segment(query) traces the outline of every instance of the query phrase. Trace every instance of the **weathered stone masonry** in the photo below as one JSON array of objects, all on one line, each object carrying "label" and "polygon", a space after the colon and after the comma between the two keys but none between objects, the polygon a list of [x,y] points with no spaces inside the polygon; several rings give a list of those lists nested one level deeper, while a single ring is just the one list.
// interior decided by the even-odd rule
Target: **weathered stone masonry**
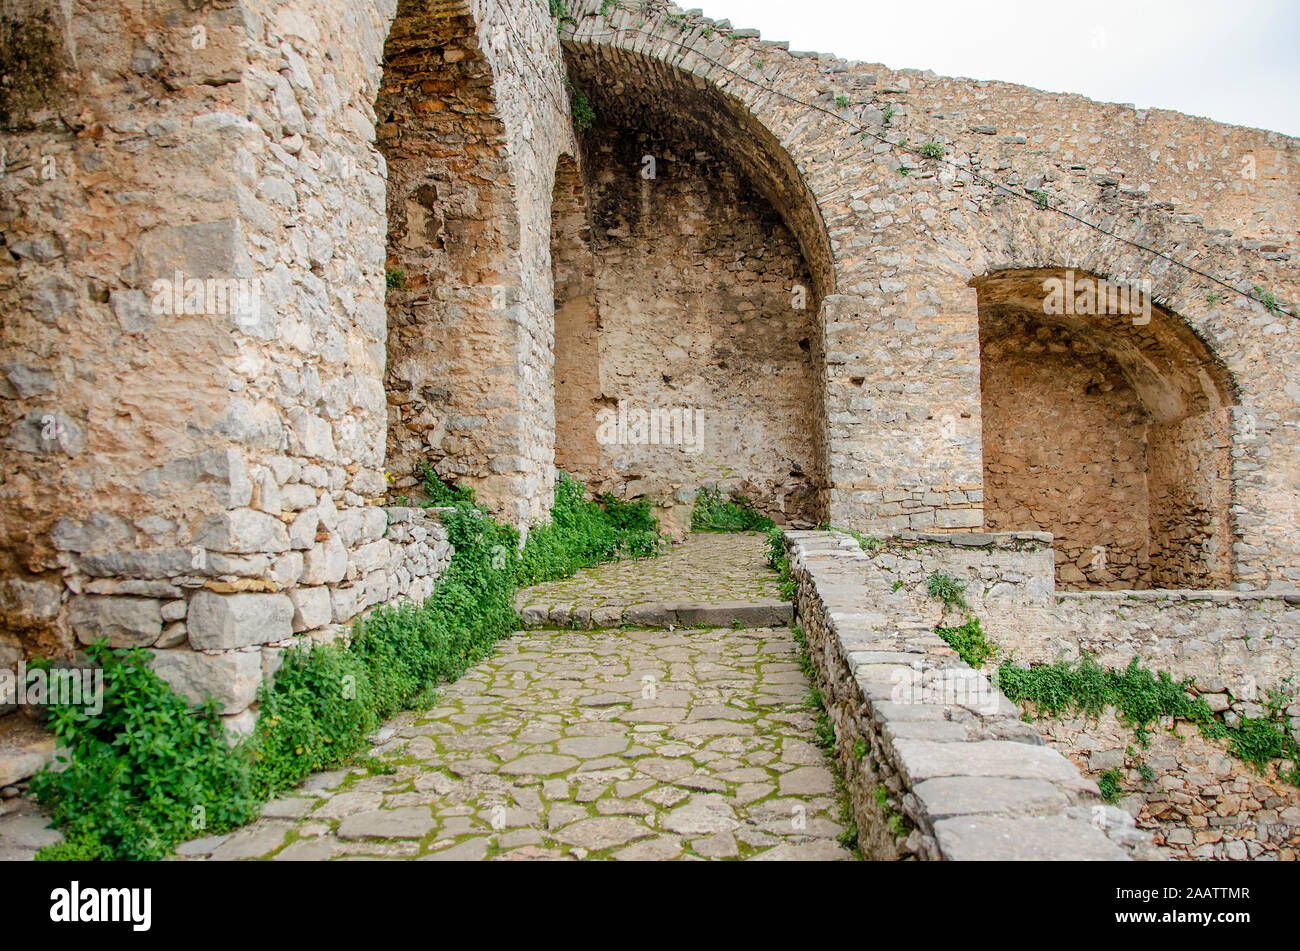
[{"label": "weathered stone masonry", "polygon": [[[415,550],[391,504],[415,493],[413,467],[426,459],[521,528],[547,517],[557,456],[594,452],[580,431],[591,401],[628,396],[669,406],[740,392],[762,406],[774,451],[756,460],[742,440],[658,501],[685,506],[697,480],[729,467],[778,513],[874,532],[1043,529],[1058,532],[1062,584],[1293,590],[1300,573],[1296,320],[977,177],[1036,192],[1088,221],[1291,306],[1300,296],[1295,254],[1300,206],[1296,140],[1167,113],[805,54],[659,3],[600,12],[600,0],[579,0],[559,33],[541,0],[379,0],[120,4],[10,0],[2,11],[29,51],[27,72],[0,92],[0,314],[0,531],[0,662],[68,654],[98,632],[173,653],[161,665],[226,698],[233,717],[263,674],[246,656],[300,633],[326,638],[371,606],[421,591],[445,553],[429,523],[430,552]],[[1158,319],[1030,327],[1036,283],[1060,271],[1153,282]],[[1058,418],[1094,419],[1108,450],[1069,468],[1004,471],[1025,425],[1014,414],[1040,396],[1057,401]],[[691,287],[703,289],[692,324],[724,345],[687,352],[659,383],[629,352],[681,317]],[[653,274],[713,269],[716,281],[682,279],[656,316],[626,283],[655,234],[669,235]],[[612,213],[636,203],[616,185],[644,138],[668,160],[649,216]],[[597,472],[607,488],[631,497],[660,490],[670,459]],[[1040,341],[1064,369],[1032,381],[997,356],[1023,339]],[[574,134],[567,82],[583,90],[598,112],[593,129]],[[807,280],[809,312],[780,309],[781,291]],[[1083,495],[1057,500],[1051,487],[1088,465]],[[733,230],[704,254],[680,225],[685,216],[700,234]],[[943,162],[900,150],[901,139],[942,145]],[[256,308],[213,292],[256,287]],[[1104,578],[1090,561],[1097,545],[1111,552]]]},{"label": "weathered stone masonry", "polygon": [[[510,183],[509,205],[492,226],[512,235],[503,273],[469,275],[506,286],[510,384],[477,409],[497,428],[481,471],[483,495],[512,520],[525,522],[542,514],[552,478],[547,361],[550,345],[549,199],[560,148],[571,140],[554,26],[535,5],[391,4],[246,4],[190,10],[180,4],[97,12],[92,4],[53,19],[54,49],[63,53],[70,98],[13,126],[6,135],[4,297],[13,318],[7,323],[8,383],[5,484],[5,663],[24,653],[58,655],[102,632],[117,642],[176,649],[157,666],[179,685],[219,695],[231,716],[245,711],[263,672],[249,654],[302,633],[325,638],[370,606],[428,590],[418,580],[440,571],[439,526],[421,526],[435,547],[413,554],[378,506],[387,496],[385,366],[391,328],[399,353],[410,324],[385,314],[387,167],[374,145],[386,43],[390,75],[408,67],[402,40],[449,18],[479,34],[436,47],[441,64],[464,62],[466,42],[490,63]],[[154,281],[183,277],[257,281],[261,307],[255,312],[159,313]],[[195,26],[205,27],[202,49],[191,46]]]},{"label": "weathered stone masonry", "polygon": [[[1122,669],[1136,658],[1151,671],[1166,672],[1178,680],[1195,679],[1195,692],[1230,725],[1239,725],[1242,717],[1263,718],[1266,692],[1300,669],[1300,595],[1217,591],[1131,591],[1055,592],[1050,537],[1042,534],[941,536],[912,533],[886,539],[862,565],[890,592],[877,605],[889,617],[916,618],[927,631],[940,623],[959,623],[925,592],[927,579],[939,572],[966,586],[966,600],[993,642],[1019,665],[1077,659],[1086,652],[1103,666]],[[1152,834],[1162,857],[1296,860],[1300,855],[1300,795],[1294,786],[1229,756],[1226,742],[1203,739],[1193,724],[1162,723],[1151,730],[1147,748],[1109,711],[1096,718],[1043,719],[1036,722],[1044,737],[1093,779],[1117,769],[1124,785],[1120,806]],[[1300,702],[1287,709],[1293,734],[1300,737]]]},{"label": "weathered stone masonry", "polygon": [[835,726],[835,754],[843,771],[863,853],[872,859],[973,860],[1118,860],[1149,855],[1148,837],[1136,831],[1131,817],[1100,802],[1096,786],[1018,717],[1018,710],[982,674],[965,665],[919,616],[909,611],[880,570],[851,537],[833,533],[787,533],[787,550],[797,589],[797,614],[805,633],[820,693]]}]

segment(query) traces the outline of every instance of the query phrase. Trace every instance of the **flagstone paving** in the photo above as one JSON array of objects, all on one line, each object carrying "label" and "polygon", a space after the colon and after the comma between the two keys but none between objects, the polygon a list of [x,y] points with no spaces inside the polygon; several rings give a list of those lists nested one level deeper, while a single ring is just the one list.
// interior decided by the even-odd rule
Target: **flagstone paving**
[{"label": "flagstone paving", "polygon": [[269,803],[262,820],[231,835],[187,843],[178,852],[189,858],[305,860],[356,859],[478,860],[591,859],[648,860],[695,859],[837,860],[851,857],[838,841],[843,827],[833,771],[814,741],[814,718],[806,705],[807,687],[789,630],[713,630],[530,632],[502,641],[497,652],[444,691],[432,711],[400,715],[377,734],[373,755],[389,774],[361,768],[312,776],[294,795]]},{"label": "flagstone paving", "polygon": [[520,591],[514,605],[528,627],[575,627],[588,629],[631,623],[637,626],[728,626],[734,619],[754,628],[790,622],[790,605],[781,599],[779,576],[769,565],[767,539],[761,534],[692,534],[659,557],[607,563],[583,570],[571,578],[542,584]]}]

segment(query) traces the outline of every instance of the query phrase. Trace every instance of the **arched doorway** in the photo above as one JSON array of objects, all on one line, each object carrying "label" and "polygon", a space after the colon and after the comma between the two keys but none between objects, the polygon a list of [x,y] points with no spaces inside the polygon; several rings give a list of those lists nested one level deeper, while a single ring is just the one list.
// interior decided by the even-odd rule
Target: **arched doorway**
[{"label": "arched doorway", "polygon": [[[820,298],[832,281],[828,256],[797,197],[797,178],[778,144],[716,88],[698,88],[673,68],[646,60],[644,72],[599,48],[576,44],[565,49],[571,76],[595,117],[581,138],[591,225],[592,297],[582,292],[563,302],[557,269],[557,465],[583,473],[598,491],[657,500],[668,528],[684,529],[698,488],[718,482],[745,495],[779,523],[811,526],[824,519],[824,345],[817,317]],[[563,208],[557,191],[557,223]]]},{"label": "arched doorway", "polygon": [[516,399],[516,312],[520,291],[514,273],[521,238],[505,129],[498,112],[491,68],[480,49],[473,17],[403,3],[385,45],[383,82],[376,100],[377,146],[387,162],[387,304],[388,326],[386,390],[388,405],[387,464],[395,494],[419,494],[418,469],[427,462],[442,478],[476,488],[480,499],[510,515],[511,498],[521,496],[500,461],[517,454],[510,444]]}]

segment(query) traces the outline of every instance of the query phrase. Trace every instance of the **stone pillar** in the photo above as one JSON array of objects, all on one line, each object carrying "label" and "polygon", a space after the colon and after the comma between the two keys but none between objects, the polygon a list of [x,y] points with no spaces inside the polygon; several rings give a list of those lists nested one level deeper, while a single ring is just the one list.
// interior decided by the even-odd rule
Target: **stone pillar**
[{"label": "stone pillar", "polygon": [[830,520],[833,525],[871,532],[906,530],[972,531],[983,527],[982,448],[977,304],[975,291],[953,280],[925,282],[914,276],[882,281],[880,297],[828,296],[821,307],[826,339]]}]

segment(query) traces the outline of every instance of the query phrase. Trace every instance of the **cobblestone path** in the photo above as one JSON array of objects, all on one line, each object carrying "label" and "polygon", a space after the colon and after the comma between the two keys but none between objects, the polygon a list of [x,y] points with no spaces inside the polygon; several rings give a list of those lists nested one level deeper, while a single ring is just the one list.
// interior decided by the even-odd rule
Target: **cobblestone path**
[{"label": "cobblestone path", "polygon": [[377,736],[373,755],[393,770],[387,775],[361,769],[315,775],[293,796],[270,803],[262,820],[231,835],[186,844],[180,853],[194,858],[308,860],[375,858],[438,860],[616,859],[631,860],[705,859],[832,860],[850,857],[837,841],[843,829],[832,769],[814,740],[814,720],[805,703],[808,688],[788,629],[555,632],[521,633],[501,643],[499,651],[444,691],[435,710],[396,717]]},{"label": "cobblestone path", "polygon": [[779,601],[779,575],[767,566],[767,540],[761,535],[728,534],[692,534],[658,558],[612,562],[579,572],[574,578],[538,585],[521,591],[515,602],[519,606],[616,607],[655,602],[689,602],[705,604],[742,601]]}]

